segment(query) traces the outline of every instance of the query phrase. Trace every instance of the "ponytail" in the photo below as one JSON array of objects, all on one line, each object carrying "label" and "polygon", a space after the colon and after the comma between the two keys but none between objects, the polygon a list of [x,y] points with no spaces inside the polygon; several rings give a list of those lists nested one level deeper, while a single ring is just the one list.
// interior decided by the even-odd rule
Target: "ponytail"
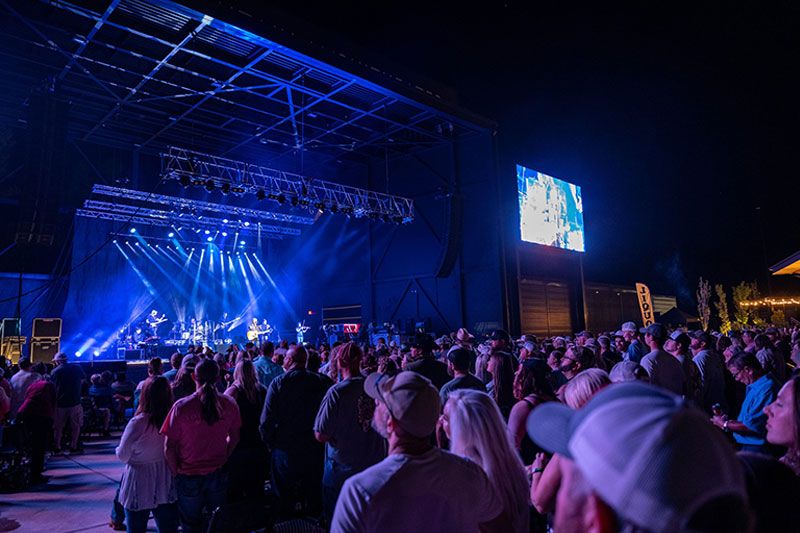
[{"label": "ponytail", "polygon": [[201,402],[201,417],[203,421],[210,425],[212,425],[221,419],[222,415],[218,392],[215,385],[217,379],[219,374],[219,368],[216,362],[211,359],[204,359],[195,369],[195,374],[197,379],[200,384],[199,395]]}]

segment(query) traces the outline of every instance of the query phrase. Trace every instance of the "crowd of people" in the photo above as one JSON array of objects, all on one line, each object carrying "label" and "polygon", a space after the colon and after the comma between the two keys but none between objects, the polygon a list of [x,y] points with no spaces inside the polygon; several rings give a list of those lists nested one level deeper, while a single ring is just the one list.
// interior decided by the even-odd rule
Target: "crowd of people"
[{"label": "crowd of people", "polygon": [[480,341],[463,328],[439,338],[419,333],[404,345],[379,339],[374,347],[351,342],[315,346],[291,344],[230,346],[224,354],[198,346],[172,356],[168,370],[159,358],[150,361],[147,378],[135,385],[122,376],[87,375],[59,353],[53,370],[22,360],[0,380],[0,417],[23,426],[30,436],[34,472],[43,481],[46,453],[79,453],[86,397],[104,433],[130,404],[134,406],[115,453],[125,466],[110,523],[116,529],[144,532],[151,514],[159,531],[202,531],[210,511],[227,504],[269,500],[276,521],[302,517],[332,531],[600,531],[786,531],[800,528],[800,510],[793,504],[800,493],[800,329],[771,328],[722,334],[669,328],[657,323],[641,329],[629,321],[619,331],[540,338],[527,334],[516,340],[500,329]]}]

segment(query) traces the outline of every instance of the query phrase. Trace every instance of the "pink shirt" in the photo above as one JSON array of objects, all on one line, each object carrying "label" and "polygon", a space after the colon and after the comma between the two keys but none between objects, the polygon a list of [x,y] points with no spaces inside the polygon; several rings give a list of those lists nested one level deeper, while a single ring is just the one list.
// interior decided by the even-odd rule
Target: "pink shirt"
[{"label": "pink shirt", "polygon": [[188,397],[178,400],[171,409],[161,429],[161,434],[166,437],[165,450],[168,464],[173,473],[188,475],[204,475],[215,471],[224,465],[239,440],[241,420],[237,404],[228,396],[218,394],[222,417],[211,426],[201,419],[201,401],[197,392]]}]

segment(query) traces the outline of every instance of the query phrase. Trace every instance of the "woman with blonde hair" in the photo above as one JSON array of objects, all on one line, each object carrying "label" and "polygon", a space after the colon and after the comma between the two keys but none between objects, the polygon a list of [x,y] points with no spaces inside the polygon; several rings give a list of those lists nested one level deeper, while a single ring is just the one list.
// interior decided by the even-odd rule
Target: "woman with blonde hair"
[{"label": "woman with blonde hair", "polygon": [[529,519],[528,484],[525,473],[525,468],[516,451],[500,410],[494,400],[486,393],[468,389],[461,389],[451,392],[442,416],[442,426],[450,441],[450,452],[468,458],[483,468],[493,487],[498,498],[503,501],[503,512],[492,521],[481,525],[481,531],[507,531],[524,532],[529,530]]},{"label": "woman with blonde hair", "polygon": [[247,358],[240,358],[234,369],[233,376],[233,383],[225,390],[225,394],[236,401],[241,417],[240,441],[228,460],[230,479],[228,497],[233,501],[246,498],[255,498],[263,496],[263,489],[268,467],[267,450],[260,436],[259,430],[260,416],[266,396],[266,389],[260,384],[253,362]]},{"label": "woman with blonde hair", "polygon": [[[570,475],[574,467],[569,459],[556,454],[550,459],[543,453],[538,453],[533,463],[529,468],[529,473],[531,477],[530,496],[531,502],[539,513],[546,513],[553,512],[555,508],[556,497],[566,475]],[[565,387],[565,403],[571,408],[577,410],[587,403],[596,393],[611,383],[608,373],[602,369],[591,368],[578,373]],[[560,513],[564,516],[576,515],[571,510],[578,509],[583,502],[577,499],[570,503],[571,509],[562,509]]]}]

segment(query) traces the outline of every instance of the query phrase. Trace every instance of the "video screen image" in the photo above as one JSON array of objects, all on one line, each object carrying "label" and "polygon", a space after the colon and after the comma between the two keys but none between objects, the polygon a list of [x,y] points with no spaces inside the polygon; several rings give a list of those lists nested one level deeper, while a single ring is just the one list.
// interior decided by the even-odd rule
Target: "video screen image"
[{"label": "video screen image", "polygon": [[582,199],[580,187],[576,185],[521,166],[517,164],[517,176],[521,229],[521,237],[523,241],[581,252],[585,252]]}]

